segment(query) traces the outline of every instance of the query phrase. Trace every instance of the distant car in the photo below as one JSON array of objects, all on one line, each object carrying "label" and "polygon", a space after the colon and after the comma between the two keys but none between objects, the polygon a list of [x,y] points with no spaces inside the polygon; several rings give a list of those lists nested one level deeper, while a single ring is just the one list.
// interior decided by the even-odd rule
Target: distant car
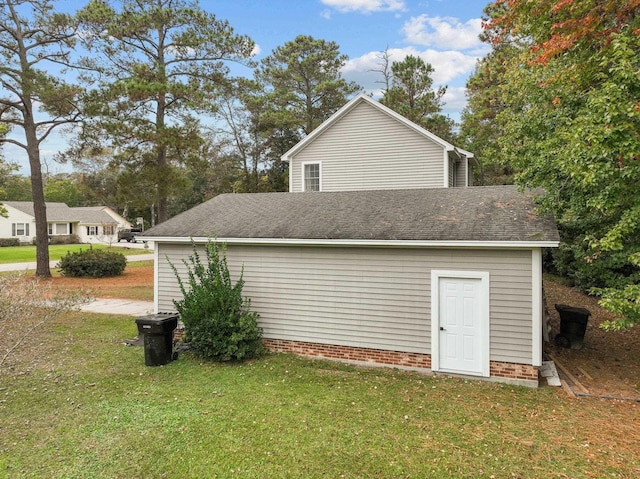
[{"label": "distant car", "polygon": [[126,240],[128,242],[136,242],[135,236],[136,234],[141,232],[141,228],[127,228],[118,231],[118,243],[122,240]]}]

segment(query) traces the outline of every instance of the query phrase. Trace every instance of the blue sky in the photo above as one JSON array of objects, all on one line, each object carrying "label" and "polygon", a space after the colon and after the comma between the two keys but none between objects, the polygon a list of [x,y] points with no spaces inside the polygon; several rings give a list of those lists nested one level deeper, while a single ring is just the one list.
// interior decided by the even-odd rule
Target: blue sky
[{"label": "blue sky", "polygon": [[487,2],[470,0],[285,0],[235,0],[221,2],[203,1],[201,5],[212,10],[220,18],[227,19],[238,33],[249,35],[258,45],[257,60],[268,55],[274,48],[303,34],[330,41],[335,41],[349,58],[343,74],[347,79],[355,81],[376,96],[382,76],[378,73],[381,53],[388,48],[392,60],[400,61],[408,54],[421,57],[435,68],[434,84],[448,86],[445,111],[457,121],[465,102],[464,87],[478,59],[488,53],[489,47],[479,41],[482,11]]},{"label": "blue sky", "polygon": [[[216,14],[218,18],[227,20],[237,33],[247,35],[256,42],[256,61],[268,55],[273,49],[302,34],[338,43],[341,52],[350,58],[343,71],[344,78],[358,83],[377,98],[379,93],[381,74],[373,70],[380,70],[380,56],[387,47],[392,61],[400,61],[408,54],[419,56],[434,67],[434,85],[447,85],[444,112],[458,122],[465,103],[464,85],[474,69],[477,60],[488,53],[489,48],[479,41],[482,11],[488,2],[471,0],[224,0],[220,1],[200,0],[201,7]],[[51,139],[43,144],[42,155],[49,173],[69,171],[69,166],[61,166],[52,161],[53,155],[65,147],[65,140],[58,135],[52,135]],[[5,159],[19,162],[21,174],[29,174],[27,158],[18,149],[7,146],[4,152]],[[72,12],[84,5],[85,1],[61,0],[55,3],[62,10]],[[235,67],[233,73],[251,75],[251,70]],[[18,138],[22,132],[14,132]]]}]

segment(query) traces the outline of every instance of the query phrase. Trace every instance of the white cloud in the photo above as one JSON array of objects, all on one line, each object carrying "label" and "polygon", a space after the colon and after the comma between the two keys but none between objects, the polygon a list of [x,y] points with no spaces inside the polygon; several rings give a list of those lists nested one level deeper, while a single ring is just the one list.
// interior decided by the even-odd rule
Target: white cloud
[{"label": "white cloud", "polygon": [[259,44],[255,43],[251,53],[251,56],[254,57],[260,54],[262,50]]},{"label": "white cloud", "polygon": [[[432,76],[434,87],[447,85],[447,91],[443,98],[444,103],[443,112],[452,117],[455,121],[459,121],[461,111],[466,104],[465,89],[465,83],[469,76],[474,70],[477,60],[482,55],[473,55],[451,50],[445,51],[437,51],[432,49],[420,50],[413,47],[408,47],[400,49],[387,49],[391,62],[401,61],[408,55],[419,57],[433,66],[434,72]],[[355,82],[362,86],[367,93],[371,93],[378,100],[382,95],[384,87],[381,69],[381,58],[383,52],[373,51],[360,57],[349,60],[341,71],[345,79]]]},{"label": "white cloud", "polygon": [[459,115],[466,105],[467,101],[466,96],[466,88],[462,87],[448,87],[446,92],[442,99],[444,103],[443,112],[450,115],[454,120],[459,121]]},{"label": "white cloud", "polygon": [[402,31],[405,35],[405,41],[410,44],[427,46],[432,48],[461,49],[479,48],[482,44],[478,37],[482,30],[480,18],[471,19],[462,24],[457,18],[447,17],[431,17],[424,14],[417,17],[413,17],[403,25]]},{"label": "white cloud", "polygon": [[320,0],[323,4],[342,13],[359,12],[367,14],[379,11],[397,11],[405,9],[405,4],[403,0]]},{"label": "white cloud", "polygon": [[[388,49],[387,52],[391,62],[401,61],[408,55],[419,57],[433,66],[434,70],[432,77],[435,86],[446,84],[457,78],[465,80],[474,69],[478,56],[470,55],[457,51],[438,51],[431,49],[421,51],[411,47],[399,49]],[[349,60],[343,69],[343,74],[350,79],[357,81],[366,89],[375,88],[375,82],[382,80],[381,63],[382,52],[370,52],[360,57]],[[356,76],[363,79],[371,79],[365,83],[354,79]]]}]

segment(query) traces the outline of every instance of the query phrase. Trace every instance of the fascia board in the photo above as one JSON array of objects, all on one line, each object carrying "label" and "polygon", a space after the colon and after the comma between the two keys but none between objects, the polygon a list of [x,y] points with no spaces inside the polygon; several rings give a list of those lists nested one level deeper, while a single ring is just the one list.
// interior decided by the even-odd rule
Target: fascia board
[{"label": "fascia board", "polygon": [[360,240],[338,239],[309,239],[287,238],[238,238],[184,237],[148,236],[138,236],[142,239],[159,243],[205,243],[210,240],[230,244],[267,245],[314,246],[346,246],[408,248],[506,248],[523,249],[553,247],[558,247],[559,241],[433,241],[411,240]]}]

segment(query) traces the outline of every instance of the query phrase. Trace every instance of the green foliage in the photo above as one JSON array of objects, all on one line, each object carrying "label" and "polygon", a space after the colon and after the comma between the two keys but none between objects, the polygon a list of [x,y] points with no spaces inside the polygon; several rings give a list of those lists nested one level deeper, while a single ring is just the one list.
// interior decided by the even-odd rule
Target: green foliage
[{"label": "green foliage", "polygon": [[17,174],[7,173],[5,177],[1,179],[2,183],[2,190],[4,190],[1,199],[5,199],[9,201],[32,201],[33,199],[31,192],[31,182],[29,177]]},{"label": "green foliage", "polygon": [[261,340],[262,330],[258,325],[258,313],[250,311],[250,300],[242,297],[242,291],[244,283],[242,272],[236,283],[232,282],[226,259],[226,248],[210,240],[206,246],[206,262],[202,262],[195,243],[193,247],[193,254],[184,263],[187,269],[187,278],[183,279],[173,264],[172,266],[184,298],[174,303],[185,326],[185,339],[198,357],[220,361],[248,359],[257,356],[262,350]]},{"label": "green foliage", "polygon": [[640,318],[640,308],[631,300],[624,309],[617,301],[622,297],[630,297],[639,281],[639,268],[631,259],[640,250],[640,156],[640,55],[640,18],[628,2],[586,0],[582,2],[513,0],[509,2],[494,1],[493,17],[487,21],[487,38],[494,42],[494,50],[514,47],[507,62],[497,53],[489,67],[499,71],[499,83],[493,86],[501,103],[495,117],[499,158],[517,170],[516,182],[526,187],[543,188],[546,192],[541,202],[542,209],[553,213],[561,228],[564,246],[556,257],[560,272],[571,274],[580,288],[604,287],[602,305],[615,312],[625,311],[627,322]]},{"label": "green foliage", "polygon": [[0,238],[0,247],[4,247],[19,246],[20,244],[19,239],[17,238]]},{"label": "green foliage", "polygon": [[630,256],[630,262],[637,267],[637,274],[634,282],[623,287],[593,288],[591,293],[601,296],[600,304],[607,309],[619,315],[616,320],[603,322],[602,327],[607,330],[620,330],[629,328],[640,324],[640,253],[635,253]]},{"label": "green foliage", "polygon": [[432,74],[434,70],[431,64],[425,62],[420,58],[409,55],[401,62],[393,62],[391,66],[390,84],[380,102],[417,124],[448,141],[453,141],[453,121],[440,113],[443,105],[442,98],[446,91],[446,87],[433,88]]},{"label": "green foliage", "polygon": [[[298,132],[299,138],[307,135],[346,103],[351,95],[361,90],[360,86],[352,82],[348,82],[341,77],[341,69],[347,61],[347,56],[339,53],[339,44],[299,34],[294,40],[276,48],[269,56],[263,59],[256,75],[258,81],[267,85],[269,93],[266,97],[268,113],[265,123],[271,124],[273,129],[281,131],[280,137],[289,137],[286,132],[290,130]],[[291,147],[298,140],[292,139]],[[287,152],[288,147],[279,153]]]},{"label": "green foliage", "polygon": [[102,250],[90,249],[77,252],[70,252],[63,256],[57,266],[61,271],[64,276],[73,277],[105,277],[121,275],[125,269],[127,261],[125,256],[121,253]]},{"label": "green foliage", "polygon": [[71,207],[83,206],[83,191],[76,179],[69,175],[56,175],[58,176],[46,178],[44,189],[45,200],[48,202],[62,202]]},{"label": "green foliage", "polygon": [[[4,188],[6,183],[6,179],[10,174],[14,170],[17,168],[16,165],[12,165],[5,162],[2,158],[0,150],[0,200],[5,199],[6,199],[6,193]],[[6,209],[2,204],[1,200],[0,203],[0,217],[7,217],[8,213]],[[3,136],[3,131],[1,123],[0,126],[0,140]]]},{"label": "green foliage", "polygon": [[505,45],[501,44],[494,47],[493,51],[478,61],[474,72],[467,82],[466,87],[467,104],[462,112],[460,130],[458,138],[465,149],[474,153],[480,164],[480,168],[474,171],[475,181],[481,185],[492,185],[513,184],[515,171],[513,166],[505,156],[500,147],[498,142],[503,133],[500,123],[495,120],[498,114],[504,110],[505,103],[502,97],[502,86],[507,68],[519,50],[515,45]]},{"label": "green foliage", "polygon": [[621,289],[612,288],[596,289],[591,292],[601,296],[600,304],[607,309],[619,315],[619,319],[603,322],[601,326],[608,331],[627,329],[640,323],[640,284],[631,284]]}]

